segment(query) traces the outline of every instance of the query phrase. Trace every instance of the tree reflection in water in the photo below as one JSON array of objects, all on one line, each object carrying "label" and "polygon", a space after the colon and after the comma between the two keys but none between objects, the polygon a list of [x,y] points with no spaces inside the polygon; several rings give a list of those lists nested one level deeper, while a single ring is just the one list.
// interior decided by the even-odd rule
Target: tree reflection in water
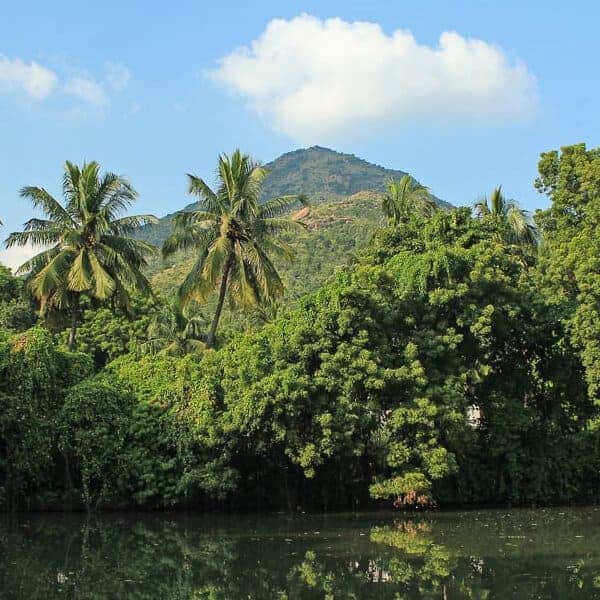
[{"label": "tree reflection in water", "polygon": [[600,598],[600,540],[598,511],[591,509],[566,513],[558,511],[532,511],[435,514],[427,518],[404,519],[374,515],[315,517],[207,518],[161,516],[141,519],[128,516],[106,516],[88,520],[50,516],[0,524],[0,598],[191,598],[212,600],[259,599],[413,599]]}]

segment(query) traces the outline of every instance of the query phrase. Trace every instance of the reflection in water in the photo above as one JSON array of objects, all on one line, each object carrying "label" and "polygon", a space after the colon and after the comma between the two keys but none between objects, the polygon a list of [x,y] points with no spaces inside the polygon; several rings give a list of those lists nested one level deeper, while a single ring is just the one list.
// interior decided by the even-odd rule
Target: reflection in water
[{"label": "reflection in water", "polygon": [[[413,595],[418,591],[425,589],[431,594],[438,591],[438,597],[444,597],[446,593],[446,582],[451,572],[451,554],[448,548],[434,542],[430,534],[431,528],[428,524],[421,522],[404,521],[399,523],[394,527],[373,528],[370,538],[373,542],[383,544],[397,550],[393,557],[383,567],[388,575],[388,580],[401,584],[405,589],[413,591]],[[443,595],[439,595],[440,590]]]},{"label": "reflection in water", "polygon": [[356,515],[246,518],[161,516],[141,519],[129,516],[102,516],[88,521],[71,516],[28,517],[0,524],[0,598],[191,598],[212,600],[259,599],[350,599],[391,598],[414,599],[600,598],[600,512],[596,508],[502,512],[438,513],[406,519],[388,515]]}]

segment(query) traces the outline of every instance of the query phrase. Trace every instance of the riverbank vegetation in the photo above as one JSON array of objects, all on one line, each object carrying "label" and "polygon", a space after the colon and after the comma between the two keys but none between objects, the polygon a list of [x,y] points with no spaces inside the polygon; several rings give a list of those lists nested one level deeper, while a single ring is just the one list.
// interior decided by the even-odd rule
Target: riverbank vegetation
[{"label": "riverbank vegetation", "polygon": [[[521,504],[596,501],[600,498],[600,434],[597,427],[600,396],[600,151],[575,145],[541,155],[536,188],[549,197],[549,207],[535,214],[535,224],[499,190],[473,208],[441,209],[428,202],[425,189],[408,180],[393,184],[383,203],[382,222],[367,245],[320,289],[289,305],[279,300],[282,282],[272,261],[273,253],[288,254],[276,234],[290,235],[303,218],[286,212],[298,196],[258,202],[261,170],[243,155],[223,158],[219,188],[213,192],[200,179],[189,178],[205,206],[178,218],[165,252],[193,248],[196,262],[180,293],[164,298],[147,287],[143,267],[151,247],[131,236],[141,219],[121,214],[135,196],[130,185],[94,170],[81,185],[71,186],[72,173],[87,173],[72,167],[66,180],[64,207],[38,190],[26,194],[48,213],[48,221],[32,220],[8,242],[43,241],[56,245],[26,266],[24,279],[0,270],[0,501],[5,508],[103,507],[272,509],[351,508],[377,505]],[[226,293],[244,316],[244,328],[219,337],[217,327]]]}]

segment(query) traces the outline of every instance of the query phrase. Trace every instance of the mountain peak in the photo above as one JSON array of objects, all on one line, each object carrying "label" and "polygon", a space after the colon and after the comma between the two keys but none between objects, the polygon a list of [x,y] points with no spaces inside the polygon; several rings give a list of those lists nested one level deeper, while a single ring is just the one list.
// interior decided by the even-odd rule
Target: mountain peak
[{"label": "mountain peak", "polygon": [[269,170],[269,175],[264,182],[263,197],[267,198],[296,193],[305,193],[314,203],[338,197],[346,197],[364,190],[383,192],[389,180],[399,178],[406,174],[402,171],[389,169],[370,163],[351,154],[342,153],[329,148],[316,145],[308,148],[297,149],[284,154],[266,165]]}]

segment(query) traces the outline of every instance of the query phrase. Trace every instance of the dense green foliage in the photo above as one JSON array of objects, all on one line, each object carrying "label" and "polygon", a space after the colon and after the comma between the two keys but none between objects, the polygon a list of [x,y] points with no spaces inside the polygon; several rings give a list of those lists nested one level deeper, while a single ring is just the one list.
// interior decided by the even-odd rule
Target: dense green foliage
[{"label": "dense green foliage", "polygon": [[35,323],[37,318],[35,312],[34,304],[27,294],[24,283],[22,280],[14,276],[8,268],[0,264],[0,329],[12,331],[22,331],[27,329]]},{"label": "dense green foliage", "polygon": [[[97,369],[103,367],[109,362],[125,354],[138,352],[149,337],[149,328],[157,314],[163,310],[163,304],[160,300],[133,296],[129,305],[125,308],[116,306],[112,308],[106,305],[95,308],[88,303],[83,307],[77,338],[79,351],[91,356]],[[63,330],[58,337],[63,345],[68,347],[68,331]]]},{"label": "dense green foliage", "polygon": [[[80,348],[90,356],[84,360],[64,351],[64,332],[55,341],[39,327],[17,336],[6,331],[1,353],[3,418],[0,434],[0,479],[6,504],[52,505],[78,502],[88,506],[279,508],[350,507],[392,502],[398,506],[446,504],[550,503],[600,499],[600,441],[598,424],[599,352],[598,220],[600,212],[600,154],[578,146],[541,156],[539,188],[551,194],[552,206],[536,216],[543,236],[539,253],[513,236],[507,209],[476,215],[466,208],[446,211],[405,210],[387,227],[380,226],[350,264],[340,269],[317,291],[300,296],[289,306],[264,306],[235,327],[240,311],[229,312],[230,327],[215,350],[200,344],[202,316],[169,311],[169,301],[137,299],[127,312],[110,303],[90,299],[80,331]],[[234,219],[222,211],[219,232],[210,228],[219,199],[195,179],[209,210],[181,218],[193,232],[174,232],[173,248],[212,236],[199,257],[201,269],[211,252],[216,256],[210,285],[192,278],[189,289],[205,301],[205,291],[222,281],[233,233],[219,233]],[[239,294],[262,291],[249,269],[234,289]],[[245,235],[236,247],[238,266],[251,265],[247,248],[253,237]],[[21,289],[6,273],[0,287],[8,301]],[[309,215],[306,241],[318,228],[311,227],[321,213]],[[280,210],[277,204],[263,204],[261,210]],[[373,208],[372,198],[366,198],[365,211]],[[92,362],[98,372],[88,379]]]},{"label": "dense green foliage", "polygon": [[102,500],[110,499],[112,491],[122,491],[117,484],[127,476],[125,456],[126,438],[131,420],[130,415],[128,397],[111,384],[104,382],[101,377],[82,381],[69,390],[57,418],[58,438],[58,446],[66,460],[68,492],[72,490],[71,470],[75,471],[80,478],[75,484],[81,491],[83,500],[88,510],[99,505]]},{"label": "dense green foliage", "polygon": [[0,501],[9,506],[35,506],[39,500],[39,493],[45,493],[45,500],[51,500],[63,491],[55,483],[63,478],[56,471],[61,469],[61,462],[56,443],[58,417],[64,402],[66,390],[78,380],[90,375],[92,370],[91,361],[87,356],[67,353],[57,350],[48,333],[38,326],[24,333],[16,334],[0,344],[0,400],[2,407],[0,414]]},{"label": "dense green foliage", "polygon": [[600,402],[600,149],[587,150],[584,144],[562,148],[560,153],[556,151],[543,153],[539,165],[540,176],[536,181],[536,188],[550,197],[552,204],[548,210],[537,212],[536,219],[543,234],[543,242],[539,270],[541,280],[557,309],[568,325],[573,341],[580,350],[582,362],[585,366],[590,395],[595,401]]}]

